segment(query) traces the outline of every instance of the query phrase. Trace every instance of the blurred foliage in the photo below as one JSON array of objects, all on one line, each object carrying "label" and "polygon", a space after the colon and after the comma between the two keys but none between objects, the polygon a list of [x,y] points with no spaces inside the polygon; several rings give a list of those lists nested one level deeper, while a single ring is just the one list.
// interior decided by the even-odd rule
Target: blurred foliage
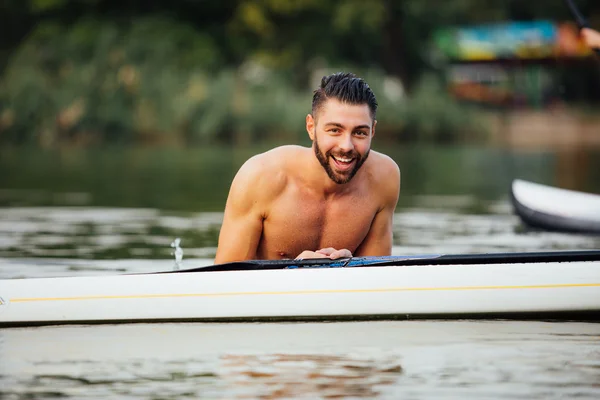
[{"label": "blurred foliage", "polygon": [[[363,75],[377,93],[381,105],[379,131],[393,139],[455,141],[470,138],[483,131],[477,113],[451,100],[433,72],[429,42],[433,31],[442,26],[503,20],[545,18],[570,19],[562,1],[478,0],[337,0],[244,0],[228,1],[206,0],[141,1],[91,0],[3,0],[0,4],[0,120],[0,143],[36,144],[47,148],[62,144],[132,143],[191,144],[214,142],[244,144],[266,140],[284,141],[304,138],[304,115],[309,111],[311,91],[324,73],[344,69]],[[581,0],[577,3],[588,16],[600,16],[600,3],[594,0]]]}]

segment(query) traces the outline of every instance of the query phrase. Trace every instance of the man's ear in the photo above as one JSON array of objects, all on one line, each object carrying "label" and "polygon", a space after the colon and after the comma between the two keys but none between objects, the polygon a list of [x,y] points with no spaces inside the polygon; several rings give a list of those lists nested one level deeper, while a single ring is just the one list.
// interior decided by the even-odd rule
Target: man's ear
[{"label": "man's ear", "polygon": [[315,127],[316,124],[314,119],[312,115],[308,114],[306,117],[306,129],[308,134],[311,141],[314,141],[314,137]]},{"label": "man's ear", "polygon": [[371,137],[372,139],[375,135],[375,129],[377,124],[377,120],[374,120],[373,125],[371,131]]}]

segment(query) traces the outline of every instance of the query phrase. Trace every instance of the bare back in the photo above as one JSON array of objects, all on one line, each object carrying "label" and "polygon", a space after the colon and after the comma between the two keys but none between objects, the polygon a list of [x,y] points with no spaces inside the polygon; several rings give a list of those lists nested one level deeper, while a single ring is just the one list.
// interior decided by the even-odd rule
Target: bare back
[{"label": "bare back", "polygon": [[397,200],[399,187],[399,172],[395,163],[386,156],[373,151],[363,166],[351,182],[345,185],[343,189],[330,193],[319,190],[306,166],[314,159],[313,149],[297,146],[283,146],[254,157],[243,166],[234,180],[227,204],[216,259],[217,263],[246,259],[269,259],[294,258],[304,250],[328,247],[348,249],[358,256],[369,238],[370,247],[391,248],[391,217]]}]

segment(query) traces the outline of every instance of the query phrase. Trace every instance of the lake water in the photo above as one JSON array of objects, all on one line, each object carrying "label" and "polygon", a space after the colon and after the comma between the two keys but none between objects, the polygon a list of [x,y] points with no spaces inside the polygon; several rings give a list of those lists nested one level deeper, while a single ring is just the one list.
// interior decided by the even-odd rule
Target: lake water
[{"label": "lake water", "polygon": [[[455,321],[388,321],[317,323],[226,323],[148,324],[0,329],[0,399],[93,398],[155,399],[180,398],[478,398],[600,398],[600,324],[591,322],[463,320]],[[163,270],[173,268],[171,241],[181,236],[185,267],[211,264],[222,216],[222,207],[231,176],[251,151],[218,150],[69,153],[39,153],[22,150],[0,154],[0,278],[106,274]],[[505,252],[600,248],[600,237],[530,231],[522,227],[508,200],[508,187],[513,177],[600,193],[600,153],[572,156],[550,153],[514,153],[486,148],[392,148],[391,152],[403,170],[402,198],[394,222],[394,254]]]},{"label": "lake water", "polygon": [[568,323],[491,321],[379,321],[370,322],[263,324],[182,324],[54,327],[0,330],[0,348],[1,398],[8,399],[75,398],[80,399],[119,398],[128,399],[215,398],[366,398],[407,399],[514,398],[527,399],[598,398],[600,394],[600,325],[574,322]]}]

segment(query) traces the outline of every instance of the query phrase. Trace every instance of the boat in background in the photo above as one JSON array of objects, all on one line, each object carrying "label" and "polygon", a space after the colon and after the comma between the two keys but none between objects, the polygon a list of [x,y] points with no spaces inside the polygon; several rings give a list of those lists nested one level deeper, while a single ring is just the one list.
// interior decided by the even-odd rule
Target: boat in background
[{"label": "boat in background", "polygon": [[511,199],[515,212],[525,224],[531,227],[546,230],[577,233],[600,234],[600,195],[581,192],[553,187],[517,179],[512,182],[511,191]]},{"label": "boat in background", "polygon": [[492,318],[518,316],[539,319],[583,313],[594,319],[600,318],[600,250],[585,251],[372,257],[341,259],[249,261],[157,273],[126,274],[110,276],[9,279],[0,280],[0,327],[57,324],[207,321],[310,320],[393,318]]}]

